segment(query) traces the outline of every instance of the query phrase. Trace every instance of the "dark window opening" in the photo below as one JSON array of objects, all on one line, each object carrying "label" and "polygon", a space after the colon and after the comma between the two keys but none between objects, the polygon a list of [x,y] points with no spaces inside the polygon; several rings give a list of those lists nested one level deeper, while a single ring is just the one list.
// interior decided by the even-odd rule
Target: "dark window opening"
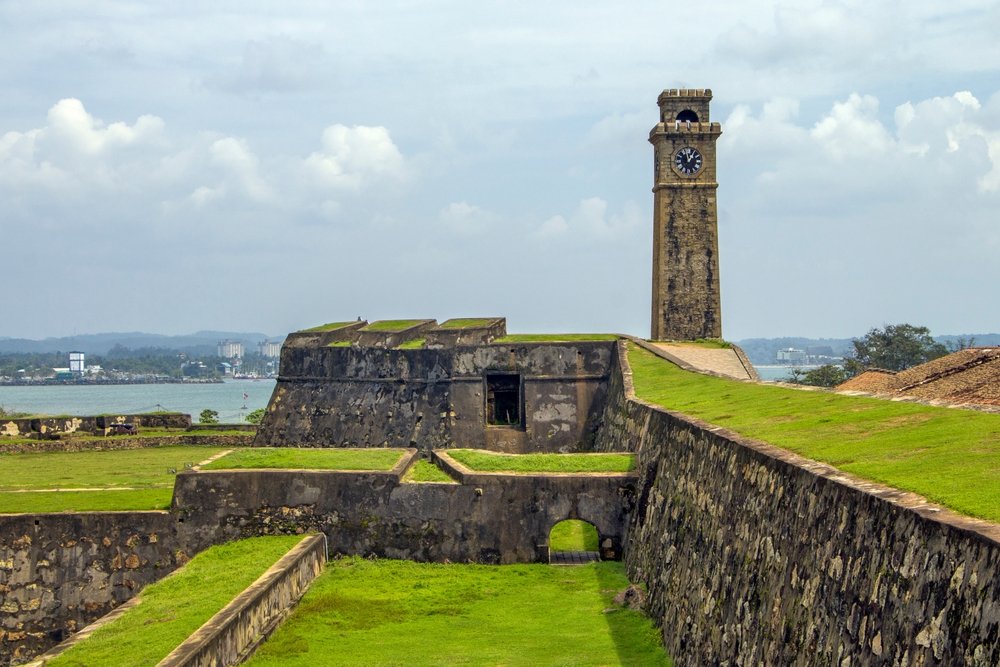
[{"label": "dark window opening", "polygon": [[676,120],[683,122],[698,122],[698,118],[697,114],[693,111],[689,109],[685,109],[678,114]]},{"label": "dark window opening", "polygon": [[505,426],[518,426],[522,425],[521,404],[521,379],[519,374],[491,374],[486,374],[486,421],[488,425]]}]

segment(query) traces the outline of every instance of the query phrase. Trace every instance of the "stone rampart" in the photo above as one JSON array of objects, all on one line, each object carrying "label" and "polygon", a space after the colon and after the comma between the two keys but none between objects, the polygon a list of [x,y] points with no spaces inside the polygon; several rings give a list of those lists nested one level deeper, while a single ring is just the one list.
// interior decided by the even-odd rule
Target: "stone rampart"
[{"label": "stone rampart", "polygon": [[545,562],[548,558],[548,535],[553,525],[567,518],[583,519],[595,525],[607,556],[616,558],[621,552],[624,527],[634,503],[634,477],[629,475],[532,476],[508,475],[479,476],[474,484],[401,482],[401,474],[306,471],[213,470],[180,472],[175,488],[174,506],[196,542],[316,530],[327,534],[331,554],[360,555],[413,560],[494,563]]},{"label": "stone rampart", "polygon": [[598,449],[630,447],[638,453],[639,490],[625,545],[625,561],[631,579],[649,586],[649,612],[661,627],[668,652],[681,664],[885,665],[1000,665],[1000,526],[955,515],[914,495],[855,479],[832,468],[635,399],[623,342],[619,347],[620,372],[613,372]]},{"label": "stone rampart", "polygon": [[220,667],[240,664],[263,642],[280,623],[305,592],[309,585],[321,572],[327,559],[326,538],[322,535],[314,535],[304,539],[271,567],[256,581],[210,619],[159,663],[159,667]]},{"label": "stone rampart", "polygon": [[101,512],[66,514],[0,515],[0,664],[29,658],[55,644],[135,595],[139,590],[170,572],[191,554],[181,548],[176,537],[174,519],[168,512]]},{"label": "stone rampart", "polygon": [[[389,349],[369,347],[303,347],[286,345],[282,351],[281,374],[254,443],[258,446],[422,447],[426,450],[453,446],[496,449],[513,452],[550,451],[586,451],[591,449],[601,413],[614,342],[497,344],[435,349]],[[506,374],[513,378],[519,422],[510,426],[493,426],[488,423],[489,373]]]}]

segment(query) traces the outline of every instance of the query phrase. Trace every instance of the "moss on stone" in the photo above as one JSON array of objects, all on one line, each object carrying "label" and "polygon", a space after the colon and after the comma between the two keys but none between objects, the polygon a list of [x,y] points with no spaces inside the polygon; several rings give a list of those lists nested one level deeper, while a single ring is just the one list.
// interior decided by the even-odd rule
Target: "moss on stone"
[{"label": "moss on stone", "polygon": [[342,322],[334,322],[321,325],[299,331],[301,333],[326,332],[342,328],[355,322],[347,321]]}]

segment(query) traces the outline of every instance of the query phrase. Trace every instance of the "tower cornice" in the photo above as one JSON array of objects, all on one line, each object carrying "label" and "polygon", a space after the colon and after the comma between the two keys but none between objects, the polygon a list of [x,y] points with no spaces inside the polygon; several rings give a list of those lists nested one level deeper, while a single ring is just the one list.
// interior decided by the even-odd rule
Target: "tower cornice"
[{"label": "tower cornice", "polygon": [[717,122],[692,122],[674,121],[672,122],[662,122],[658,123],[650,130],[649,137],[651,143],[656,136],[689,136],[694,137],[717,138],[722,134],[721,124]]},{"label": "tower cornice", "polygon": [[717,189],[720,185],[715,181],[703,182],[693,182],[673,183],[656,183],[652,189],[652,192],[663,190],[678,190],[701,189]]}]

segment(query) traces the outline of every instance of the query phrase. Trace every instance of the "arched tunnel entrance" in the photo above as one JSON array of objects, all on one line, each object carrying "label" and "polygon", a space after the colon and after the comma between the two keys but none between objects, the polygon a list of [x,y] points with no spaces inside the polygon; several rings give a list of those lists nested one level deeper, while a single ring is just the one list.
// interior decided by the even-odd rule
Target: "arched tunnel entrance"
[{"label": "arched tunnel entrance", "polygon": [[599,534],[595,526],[585,521],[577,519],[567,519],[557,523],[550,529],[548,538],[549,550],[549,562],[553,564],[577,564],[596,561],[600,560]]}]

